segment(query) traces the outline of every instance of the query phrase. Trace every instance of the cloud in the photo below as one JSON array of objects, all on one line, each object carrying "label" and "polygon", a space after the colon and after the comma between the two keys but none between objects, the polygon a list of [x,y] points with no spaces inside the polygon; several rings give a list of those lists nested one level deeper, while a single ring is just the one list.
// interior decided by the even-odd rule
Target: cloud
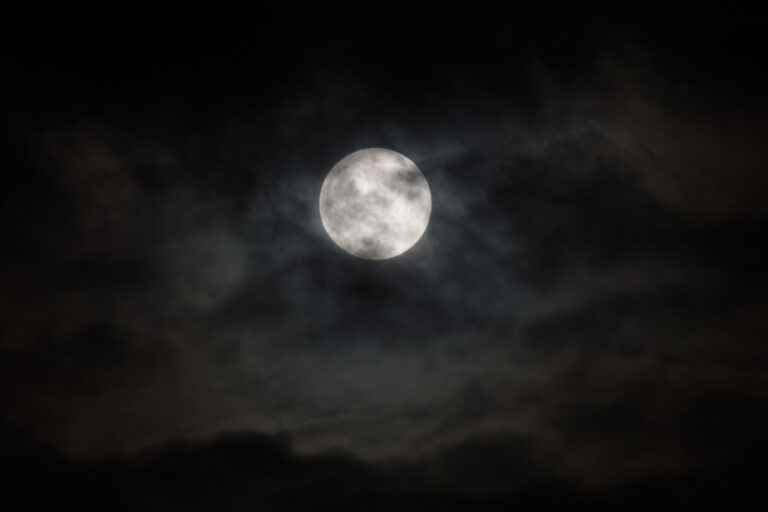
[{"label": "cloud", "polygon": [[[90,456],[131,452],[175,438],[206,439],[228,429],[292,433],[295,450],[307,454],[338,446],[377,464],[356,462],[353,468],[381,468],[390,458],[435,458],[436,478],[450,488],[463,464],[476,456],[504,473],[542,472],[593,486],[684,471],[698,461],[677,442],[687,434],[678,424],[713,385],[734,378],[729,394],[754,403],[755,363],[745,362],[730,340],[746,342],[746,353],[760,353],[760,346],[734,324],[757,325],[756,315],[736,320],[737,310],[757,304],[765,281],[758,274],[765,250],[752,170],[759,159],[734,134],[759,130],[725,116],[727,135],[706,124],[705,139],[723,143],[700,151],[694,142],[703,121],[685,105],[667,105],[665,97],[610,82],[607,97],[585,85],[573,89],[554,77],[533,106],[503,106],[508,93],[478,94],[465,85],[466,103],[441,97],[417,111],[387,94],[375,83],[321,75],[262,108],[225,105],[187,124],[160,116],[89,129],[71,127],[27,142],[42,159],[24,162],[36,180],[8,205],[30,245],[5,258],[18,260],[5,275],[16,299],[3,301],[12,321],[4,326],[3,349],[8,356],[4,402],[12,416],[71,453]],[[320,184],[333,163],[352,150],[369,146],[392,147],[413,159],[427,176],[433,195],[432,222],[422,241],[400,259],[374,263],[354,260],[341,253],[324,234],[316,207]],[[472,485],[504,488],[504,478],[483,467]],[[738,152],[732,171],[746,176],[743,186],[715,164]],[[707,353],[707,361],[687,356],[688,349]],[[722,333],[707,337],[703,325]]]},{"label": "cloud", "polygon": [[730,101],[723,104],[724,95],[714,100],[708,92],[667,83],[657,75],[609,62],[605,67],[611,90],[599,103],[606,135],[614,147],[604,149],[609,152],[619,152],[641,179],[644,187],[663,204],[681,213],[708,221],[765,214],[765,202],[761,190],[765,190],[765,174],[766,156],[758,140],[768,127],[761,113],[749,111],[755,107],[743,105],[744,98],[730,97]]},{"label": "cloud", "polygon": [[114,510],[165,510],[176,507],[205,510],[222,505],[230,509],[302,510],[311,507],[350,509],[366,507],[421,511],[425,505],[445,509],[498,510],[520,505],[547,509],[565,506],[614,507],[630,503],[645,507],[664,499],[680,505],[722,503],[755,497],[755,473],[765,449],[750,452],[738,465],[728,466],[728,472],[699,468],[684,478],[675,477],[639,479],[597,491],[567,482],[540,465],[532,451],[530,438],[506,434],[479,437],[441,451],[419,463],[398,463],[375,467],[340,451],[305,457],[293,453],[289,436],[233,432],[203,443],[175,442],[133,456],[86,462],[68,460],[49,447],[6,424],[2,425],[4,464],[13,465],[7,480],[9,497],[23,498],[32,506],[47,506],[54,502],[77,501],[83,510],[110,508]]}]

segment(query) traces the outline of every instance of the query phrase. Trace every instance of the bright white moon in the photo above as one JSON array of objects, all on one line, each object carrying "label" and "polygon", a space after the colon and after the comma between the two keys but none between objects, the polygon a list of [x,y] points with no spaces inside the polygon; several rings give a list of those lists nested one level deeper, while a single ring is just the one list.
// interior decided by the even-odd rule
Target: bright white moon
[{"label": "bright white moon", "polygon": [[431,195],[428,183],[414,162],[398,152],[379,148],[370,148],[357,151],[345,157],[332,168],[323,183],[319,200],[319,209],[323,225],[331,238],[337,245],[354,256],[370,259],[387,259],[400,255],[412,247],[421,237],[427,228],[431,211]]}]

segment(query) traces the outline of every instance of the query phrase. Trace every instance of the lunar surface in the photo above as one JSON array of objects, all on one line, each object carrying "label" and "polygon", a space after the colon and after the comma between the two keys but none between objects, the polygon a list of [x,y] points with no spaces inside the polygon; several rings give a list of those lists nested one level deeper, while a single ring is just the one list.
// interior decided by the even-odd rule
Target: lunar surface
[{"label": "lunar surface", "polygon": [[428,225],[431,211],[431,193],[427,181],[414,162],[398,152],[379,148],[370,148],[357,151],[345,157],[332,168],[323,183],[319,200],[319,209],[323,225],[332,240],[340,247],[352,255],[363,258],[380,260],[396,257],[411,248],[423,235]]}]

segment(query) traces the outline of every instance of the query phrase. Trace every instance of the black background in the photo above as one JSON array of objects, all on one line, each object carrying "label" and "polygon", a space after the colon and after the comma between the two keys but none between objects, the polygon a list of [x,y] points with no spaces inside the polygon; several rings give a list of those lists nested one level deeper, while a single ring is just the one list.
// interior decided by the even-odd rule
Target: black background
[{"label": "black background", "polygon": [[[767,73],[762,45],[767,19],[754,13],[716,10],[599,13],[531,7],[500,10],[362,4],[342,9],[290,6],[237,13],[82,12],[12,15],[2,42],[2,101],[7,114],[2,205],[2,343],[0,347],[1,452],[9,497],[34,508],[59,505],[125,510],[347,508],[424,510],[562,506],[739,505],[760,494],[766,456],[765,309]],[[334,247],[318,224],[315,201],[324,174],[349,151],[371,146],[395,148],[415,160],[434,193],[432,221],[425,237],[403,257],[381,263],[354,259]]]}]

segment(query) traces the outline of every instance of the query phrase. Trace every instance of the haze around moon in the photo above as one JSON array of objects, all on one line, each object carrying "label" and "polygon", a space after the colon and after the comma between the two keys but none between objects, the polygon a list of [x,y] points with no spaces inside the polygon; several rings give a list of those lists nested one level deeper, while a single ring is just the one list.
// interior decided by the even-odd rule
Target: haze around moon
[{"label": "haze around moon", "polygon": [[423,235],[428,225],[431,212],[431,193],[427,181],[414,162],[398,152],[381,148],[368,148],[351,153],[336,164],[325,178],[320,192],[319,207],[322,223],[330,238],[345,251],[360,258],[380,260],[396,257],[410,249]]}]

